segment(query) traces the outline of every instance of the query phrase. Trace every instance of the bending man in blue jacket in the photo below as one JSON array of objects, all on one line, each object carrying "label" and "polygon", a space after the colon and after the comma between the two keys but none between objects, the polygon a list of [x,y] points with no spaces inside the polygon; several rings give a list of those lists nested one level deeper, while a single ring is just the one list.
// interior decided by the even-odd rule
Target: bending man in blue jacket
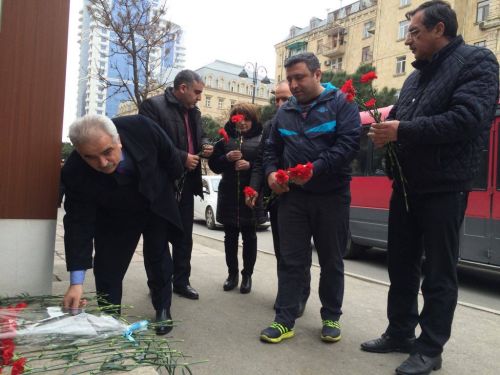
[{"label": "bending man in blue jacket", "polygon": [[[302,291],[306,282],[306,269],[311,263],[311,236],[315,243],[321,268],[319,294],[322,305],[321,314],[323,325],[321,339],[326,342],[338,342],[342,336],[339,323],[344,291],[344,267],[342,257],[346,248],[348,236],[350,196],[350,163],[359,149],[360,117],[356,104],[347,102],[345,95],[330,84],[322,85],[320,63],[313,53],[304,53],[290,57],[285,63],[287,78],[293,97],[279,109],[273,121],[271,133],[264,150],[264,170],[270,187],[279,197],[279,222],[281,257],[278,268],[278,309],[273,323],[261,332],[261,341],[275,343],[294,336],[293,326],[298,315]],[[276,171],[280,168],[287,168],[308,162],[313,163],[313,173],[311,178],[296,184],[279,184],[276,178]]]}]

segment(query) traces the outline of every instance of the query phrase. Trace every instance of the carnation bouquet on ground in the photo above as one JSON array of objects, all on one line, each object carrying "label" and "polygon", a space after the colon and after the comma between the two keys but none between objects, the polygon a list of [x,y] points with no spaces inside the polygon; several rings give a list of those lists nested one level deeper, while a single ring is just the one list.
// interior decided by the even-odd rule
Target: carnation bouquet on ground
[{"label": "carnation bouquet on ground", "polygon": [[[355,87],[352,79],[347,80],[342,87],[341,90],[346,96],[347,101],[351,102],[355,101],[362,110],[369,112],[375,123],[382,123],[382,117],[376,105],[375,93],[372,84],[373,80],[378,78],[374,71],[369,71],[361,76],[360,83],[365,85],[369,85],[370,98],[363,98],[359,96]],[[409,211],[408,201],[406,187],[407,182],[404,176],[403,171],[398,159],[395,148],[395,144],[392,142],[386,143],[386,154],[388,158],[389,166],[397,183],[401,186],[404,198],[406,210]]]},{"label": "carnation bouquet on ground", "polygon": [[[192,374],[184,355],[170,346],[175,341],[157,336],[154,332],[154,324],[142,319],[129,323],[125,314],[119,319],[104,313],[97,305],[98,297],[89,298],[88,307],[74,315],[58,307],[63,296],[45,296],[33,297],[26,294],[18,297],[0,298],[0,373],[13,375],[42,373],[53,374],[97,374],[115,371],[129,371],[137,368],[150,366],[169,374]],[[119,306],[124,310],[127,306]]]}]

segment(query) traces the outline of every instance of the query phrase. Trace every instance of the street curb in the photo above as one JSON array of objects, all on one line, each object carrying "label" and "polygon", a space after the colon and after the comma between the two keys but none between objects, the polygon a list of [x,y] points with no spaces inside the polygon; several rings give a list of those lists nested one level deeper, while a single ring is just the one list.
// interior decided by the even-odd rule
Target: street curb
[{"label": "street curb", "polygon": [[[223,245],[223,241],[217,238],[208,235],[195,233],[193,231],[193,239],[197,237],[199,243],[206,246],[211,245],[213,240],[217,243],[217,247],[224,251]],[[345,276],[351,277],[363,281],[388,287],[390,286],[390,283],[383,281],[364,276],[359,274],[349,272],[345,272]],[[493,309],[470,303],[458,301],[457,304],[464,307],[500,316],[500,311]],[[257,248],[258,251],[267,254],[274,255],[274,253]],[[313,263],[312,266],[319,268],[319,265]],[[419,290],[419,294],[422,295],[422,294]]]}]

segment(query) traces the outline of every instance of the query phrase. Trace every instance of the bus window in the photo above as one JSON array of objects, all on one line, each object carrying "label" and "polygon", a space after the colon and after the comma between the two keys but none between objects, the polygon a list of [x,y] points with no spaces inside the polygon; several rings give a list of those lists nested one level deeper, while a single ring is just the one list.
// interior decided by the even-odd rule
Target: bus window
[{"label": "bus window", "polygon": [[368,134],[369,127],[363,126],[360,139],[360,149],[357,155],[351,163],[352,175],[355,176],[363,176],[367,174],[367,161],[368,149],[370,142],[367,134]]},{"label": "bus window", "polygon": [[385,157],[386,149],[385,147],[376,149],[373,146],[372,163],[372,175],[379,176],[384,176],[386,175],[385,170]]},{"label": "bus window", "polygon": [[472,184],[472,189],[475,190],[487,191],[488,167],[488,163],[489,151],[487,147],[481,151],[480,156],[480,162],[478,172],[475,177]]}]

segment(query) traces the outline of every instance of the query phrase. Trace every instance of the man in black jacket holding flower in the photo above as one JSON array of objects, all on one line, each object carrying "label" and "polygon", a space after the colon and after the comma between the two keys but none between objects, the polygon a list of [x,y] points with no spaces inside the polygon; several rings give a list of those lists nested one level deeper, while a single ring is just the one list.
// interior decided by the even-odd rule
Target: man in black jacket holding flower
[{"label": "man in black jacket holding flower", "polygon": [[174,269],[173,274],[173,292],[195,301],[199,298],[198,292],[190,285],[191,265],[191,257],[193,242],[192,237],[194,206],[194,196],[198,195],[203,198],[201,173],[200,156],[207,158],[212,154],[213,148],[201,127],[201,113],[196,104],[200,100],[204,85],[202,78],[196,72],[189,70],[183,70],[176,75],[173,86],[166,89],[164,94],[146,99],[139,108],[139,113],[154,120],[167,134],[173,142],[179,153],[185,169],[177,184],[179,205],[184,231],[184,235],[182,239],[172,245],[172,253]]},{"label": "man in black jacket holding flower", "polygon": [[[461,36],[457,36],[457,17],[449,4],[443,1],[428,1],[406,15],[410,22],[406,42],[417,60],[413,63],[415,70],[404,83],[399,99],[388,116],[389,120],[372,126],[369,134],[376,146],[381,147],[392,141],[400,167],[391,163],[389,172],[394,179],[389,215],[388,254],[388,268],[391,284],[388,297],[388,326],[382,337],[363,343],[360,349],[375,353],[404,352],[412,354],[395,370],[399,374],[427,374],[441,367],[443,347],[450,337],[452,322],[458,294],[457,267],[460,231],[473,179],[478,170],[481,149],[486,143],[498,96],[498,62],[489,49],[465,45]],[[419,315],[417,300],[421,274],[423,274],[422,291],[425,305]],[[415,340],[415,329],[419,323],[422,333]],[[421,267],[422,254],[426,259]]]}]

